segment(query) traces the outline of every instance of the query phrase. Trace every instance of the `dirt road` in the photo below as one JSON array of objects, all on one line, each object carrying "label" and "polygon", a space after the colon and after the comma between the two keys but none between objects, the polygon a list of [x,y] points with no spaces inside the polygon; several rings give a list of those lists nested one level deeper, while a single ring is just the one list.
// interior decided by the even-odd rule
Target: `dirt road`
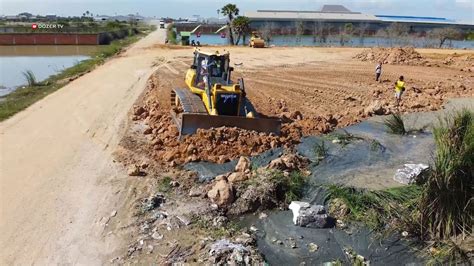
[{"label": "dirt road", "polygon": [[120,238],[108,234],[105,224],[115,209],[119,210],[121,191],[125,191],[124,182],[126,175],[122,167],[114,163],[111,155],[125,127],[123,123],[129,109],[145,87],[147,79],[154,70],[153,63],[155,58],[147,47],[157,43],[163,43],[165,38],[165,30],[158,29],[137,43],[123,54],[109,61],[90,73],[74,81],[55,93],[8,120],[0,123],[0,265],[24,265],[28,264],[49,265],[58,263],[91,265],[101,264],[117,250]]}]

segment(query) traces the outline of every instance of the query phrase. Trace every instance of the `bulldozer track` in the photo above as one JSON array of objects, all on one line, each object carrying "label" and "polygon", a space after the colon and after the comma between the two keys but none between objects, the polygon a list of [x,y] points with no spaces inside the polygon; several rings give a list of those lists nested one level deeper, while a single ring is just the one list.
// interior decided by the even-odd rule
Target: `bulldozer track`
[{"label": "bulldozer track", "polygon": [[191,92],[187,89],[174,89],[171,93],[171,105],[175,107],[176,103],[175,97],[176,97],[180,100],[179,101],[184,113],[205,114],[207,114],[207,111],[203,104],[201,99],[196,95]]}]

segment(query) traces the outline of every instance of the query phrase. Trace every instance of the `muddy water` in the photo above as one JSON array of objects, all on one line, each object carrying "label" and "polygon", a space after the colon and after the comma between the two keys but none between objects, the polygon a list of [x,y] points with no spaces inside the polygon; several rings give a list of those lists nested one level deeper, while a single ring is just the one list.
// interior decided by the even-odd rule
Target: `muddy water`
[{"label": "muddy water", "polygon": [[[424,128],[424,133],[410,134],[406,136],[398,136],[387,133],[382,123],[385,117],[375,117],[361,123],[339,130],[339,133],[349,133],[357,137],[345,145],[333,142],[334,136],[312,136],[305,138],[297,148],[297,152],[312,160],[310,181],[302,200],[317,204],[326,205],[324,184],[338,184],[373,189],[402,186],[393,180],[396,169],[402,167],[404,163],[430,163],[435,148],[431,130],[440,118],[462,108],[474,111],[474,98],[451,99],[442,111],[408,114],[403,117],[408,130]],[[308,265],[318,265],[328,262],[338,260],[349,266],[350,263],[344,250],[349,248],[371,262],[372,265],[424,265],[425,261],[417,251],[414,244],[403,239],[398,234],[382,238],[360,224],[351,224],[347,229],[341,230],[336,228],[316,229],[298,227],[292,224],[292,213],[287,210],[270,212],[266,219],[258,219],[256,215],[249,215],[241,218],[240,223],[245,226],[253,225],[258,228],[257,235],[257,244],[260,251],[270,265],[297,265],[301,263]],[[317,164],[314,152],[314,145],[325,141],[329,154]],[[231,168],[213,164],[212,168],[204,167],[206,176],[220,174]],[[308,248],[309,242],[319,245],[319,251],[311,253]],[[296,243],[296,248],[291,247],[289,238]],[[193,164],[194,170],[200,172],[198,164]]]},{"label": "muddy water", "polygon": [[31,70],[38,81],[44,80],[51,75],[59,72],[66,68],[70,67],[81,61],[89,58],[91,54],[97,51],[98,46],[79,46],[45,45],[43,46],[0,46],[0,96],[7,94],[14,90],[16,87],[24,85],[27,82],[21,73],[27,70]]}]

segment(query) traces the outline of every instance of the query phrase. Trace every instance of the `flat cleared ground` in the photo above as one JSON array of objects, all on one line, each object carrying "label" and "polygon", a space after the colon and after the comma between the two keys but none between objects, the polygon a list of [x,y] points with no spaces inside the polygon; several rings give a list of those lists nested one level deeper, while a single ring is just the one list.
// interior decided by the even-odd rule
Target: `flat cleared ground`
[{"label": "flat cleared ground", "polygon": [[[146,87],[148,78],[154,72],[153,88],[144,100],[157,100],[164,110],[168,110],[170,88],[184,86],[184,75],[191,62],[193,49],[160,45],[166,36],[164,30],[158,30],[136,44],[132,48],[8,120],[0,123],[0,190],[0,264],[49,264],[66,263],[91,265],[107,262],[123,245],[122,239],[114,233],[109,234],[106,225],[113,210],[121,211],[130,188],[124,187],[128,179],[122,166],[114,162],[112,155],[127,128],[127,115],[134,103]],[[473,96],[473,74],[449,67],[399,66],[384,66],[383,84],[373,82],[374,64],[351,59],[363,49],[349,48],[281,48],[255,49],[236,47],[230,48],[232,61],[236,70],[233,77],[245,77],[249,97],[258,111],[269,115],[278,114],[276,103],[284,100],[291,111],[299,110],[310,120],[317,115],[338,115],[339,127],[363,119],[363,110],[375,100],[393,101],[392,84],[399,75],[405,75],[409,86],[424,88],[421,93],[407,93],[405,111],[419,111],[440,108],[443,97],[454,96]],[[441,95],[428,93],[440,81]],[[374,90],[381,90],[381,97],[374,97]],[[456,51],[473,55],[474,51]],[[429,50],[426,54],[433,54],[438,50]],[[446,55],[455,51],[441,51]],[[415,104],[423,105],[414,109]]]}]

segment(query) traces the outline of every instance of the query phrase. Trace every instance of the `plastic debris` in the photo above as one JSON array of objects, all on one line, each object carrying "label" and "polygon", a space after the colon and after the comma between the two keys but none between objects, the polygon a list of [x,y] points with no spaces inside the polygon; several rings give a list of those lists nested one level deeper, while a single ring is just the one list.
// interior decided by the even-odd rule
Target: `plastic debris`
[{"label": "plastic debris", "polygon": [[393,179],[398,182],[404,184],[410,184],[415,182],[417,177],[430,167],[429,166],[425,164],[404,164],[404,168],[400,169],[397,170],[395,174]]}]

